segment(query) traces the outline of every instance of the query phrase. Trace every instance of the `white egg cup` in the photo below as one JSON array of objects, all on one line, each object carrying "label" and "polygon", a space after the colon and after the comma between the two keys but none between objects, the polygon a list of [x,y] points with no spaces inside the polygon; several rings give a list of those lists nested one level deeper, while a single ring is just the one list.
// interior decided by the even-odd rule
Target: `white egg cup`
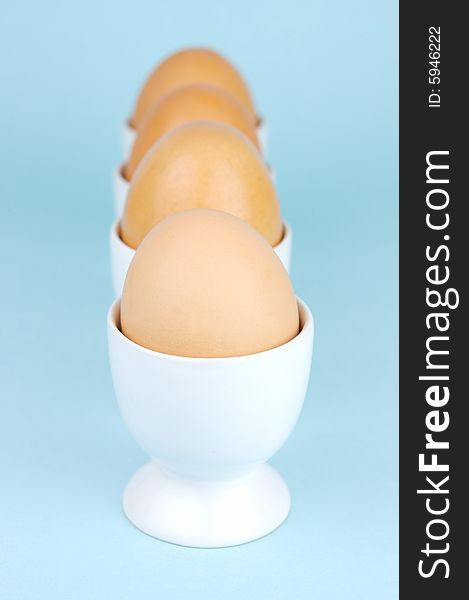
[{"label": "white egg cup", "polygon": [[260,116],[257,124],[256,129],[257,137],[259,142],[261,154],[268,160],[269,138],[269,131],[267,121]]},{"label": "white egg cup", "polygon": [[[135,250],[127,245],[122,239],[120,235],[120,219],[116,219],[111,226],[109,239],[110,243],[110,256],[112,280],[115,297],[121,296],[128,269],[135,254]],[[288,272],[290,268],[292,247],[292,232],[288,223],[284,222],[284,234],[282,240],[273,249]]]},{"label": "white egg cup", "polygon": [[123,176],[123,172],[124,162],[114,169],[113,174],[114,209],[115,215],[116,218],[120,219],[123,213],[128,193],[130,186],[130,182]]},{"label": "white egg cup", "polygon": [[137,133],[135,128],[130,124],[129,119],[125,119],[121,126],[121,139],[122,155],[125,160],[129,157],[134,143],[136,138]]},{"label": "white egg cup", "polygon": [[162,354],[137,345],[124,336],[120,330],[120,300],[115,300],[108,313],[108,335],[111,370],[118,403],[124,419],[132,435],[151,460],[138,470],[128,483],[123,496],[123,508],[128,519],[140,530],[162,540],[185,546],[208,548],[238,545],[264,536],[278,527],[285,520],[290,508],[290,493],[281,476],[266,462],[284,444],[299,417],[308,384],[313,342],[313,318],[307,306],[298,299],[301,324],[300,334],[287,343],[274,349],[246,356],[225,358],[192,358]]},{"label": "white egg cup", "polygon": [[[122,155],[125,160],[129,157],[136,137],[136,129],[130,124],[129,119],[125,119],[121,126],[121,139]],[[262,155],[267,157],[268,153],[268,126],[266,120],[260,117],[256,126],[256,131]]]}]

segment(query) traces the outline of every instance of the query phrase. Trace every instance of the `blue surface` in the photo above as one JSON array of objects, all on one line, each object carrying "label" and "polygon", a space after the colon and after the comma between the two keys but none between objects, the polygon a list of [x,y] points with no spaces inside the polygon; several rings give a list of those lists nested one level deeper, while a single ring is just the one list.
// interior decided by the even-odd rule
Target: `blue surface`
[{"label": "blue surface", "polygon": [[[397,596],[397,0],[361,0],[180,2],[40,2],[20,1],[2,4],[0,24],[1,130],[0,403],[0,598],[5,599],[59,600],[180,599],[226,600],[388,600]],[[160,56],[183,44],[211,44],[233,58],[244,72],[271,127],[271,159],[277,173],[284,213],[294,229],[293,279],[297,292],[314,308],[317,332],[311,384],[302,418],[289,442],[272,461],[290,483],[294,506],[286,524],[270,536],[249,545],[214,551],[186,549],[155,541],[133,529],[120,512],[121,492],[128,478],[146,459],[126,430],[116,408],[107,361],[105,314],[111,299],[107,238],[112,212],[110,172],[120,157],[118,126],[146,72]]]}]

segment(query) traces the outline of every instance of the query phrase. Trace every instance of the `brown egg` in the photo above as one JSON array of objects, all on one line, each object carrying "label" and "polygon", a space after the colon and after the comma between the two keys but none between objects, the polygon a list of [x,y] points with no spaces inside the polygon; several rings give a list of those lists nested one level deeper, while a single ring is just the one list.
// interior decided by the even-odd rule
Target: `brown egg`
[{"label": "brown egg", "polygon": [[132,178],[122,218],[120,231],[123,242],[135,249],[154,226],[168,216],[176,212],[198,207],[215,209],[230,213],[246,221],[261,233],[273,247],[282,239],[283,227],[278,199],[267,167],[253,144],[240,132],[225,124],[208,122],[195,122],[177,128],[160,139],[146,155]]},{"label": "brown egg", "polygon": [[139,127],[145,114],[156,101],[169,92],[179,87],[195,83],[207,83],[221,88],[236,98],[251,113],[255,116],[255,108],[248,87],[235,67],[223,57],[211,50],[203,48],[192,48],[182,50],[171,55],[158,65],[154,71],[149,76],[139,94],[131,121],[131,123],[135,128]]},{"label": "brown egg", "polygon": [[299,317],[296,299],[287,272],[271,247],[255,230],[239,219],[223,212],[206,209],[195,209],[171,215],[152,230],[139,247],[130,266],[124,286],[121,305],[121,327],[124,335],[141,346],[161,353],[190,357],[230,357],[256,353],[282,345],[296,336],[299,330]]},{"label": "brown egg", "polygon": [[220,122],[228,124],[239,130],[259,148],[255,125],[255,118],[233,97],[220,88],[204,84],[196,84],[179,88],[160,99],[149,111],[139,127],[135,141],[129,159],[123,170],[124,177],[129,181],[143,157],[156,140],[164,134],[178,126],[189,122],[201,120]]}]

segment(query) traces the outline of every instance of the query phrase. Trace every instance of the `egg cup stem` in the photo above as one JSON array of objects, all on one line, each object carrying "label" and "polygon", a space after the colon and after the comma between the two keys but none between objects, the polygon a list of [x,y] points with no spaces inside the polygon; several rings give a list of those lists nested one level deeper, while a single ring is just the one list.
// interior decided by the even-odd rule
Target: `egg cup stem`
[{"label": "egg cup stem", "polygon": [[287,486],[279,474],[267,463],[256,466],[243,477],[231,480],[203,481],[179,475],[152,460],[139,469],[131,479],[124,492],[123,507],[128,520],[145,533],[165,541],[184,546],[211,548],[237,545],[255,540],[266,535],[278,527],[287,516],[290,508],[290,496]]}]

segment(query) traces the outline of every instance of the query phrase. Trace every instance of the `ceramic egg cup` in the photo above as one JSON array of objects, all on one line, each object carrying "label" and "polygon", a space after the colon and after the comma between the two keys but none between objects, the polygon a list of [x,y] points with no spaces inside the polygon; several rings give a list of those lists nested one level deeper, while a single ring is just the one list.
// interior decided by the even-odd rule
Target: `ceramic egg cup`
[{"label": "ceramic egg cup", "polygon": [[128,192],[130,186],[130,182],[123,176],[123,172],[124,162],[114,169],[113,174],[114,209],[115,215],[116,218],[120,218],[123,213]]},{"label": "ceramic egg cup", "polygon": [[[135,250],[128,246],[122,239],[120,235],[120,219],[118,219],[111,225],[110,234],[110,251],[111,273],[115,297],[121,296],[128,269],[135,254]],[[284,222],[284,234],[281,241],[273,249],[288,272],[290,267],[292,247],[292,232],[288,223]]]},{"label": "ceramic egg cup", "polygon": [[268,153],[269,143],[268,145],[269,138],[268,136],[269,132],[267,122],[261,117],[260,117],[256,126],[256,131],[259,142],[261,153],[264,157],[268,158]]},{"label": "ceramic egg cup", "polygon": [[125,160],[129,157],[136,137],[136,129],[130,124],[129,119],[123,121],[121,128],[121,137],[122,155]]},{"label": "ceramic egg cup", "polygon": [[[125,119],[121,126],[121,137],[122,155],[125,160],[129,157],[136,137],[136,129],[130,125],[129,119]],[[256,126],[256,131],[259,142],[262,155],[267,157],[268,147],[268,127],[266,121],[260,117]]]},{"label": "ceramic egg cup", "polygon": [[282,346],[252,355],[226,358],[192,358],[162,354],[137,345],[124,336],[120,330],[120,300],[115,300],[108,313],[108,335],[111,370],[119,407],[131,434],[151,459],[133,475],[124,492],[123,507],[127,518],[140,530],[162,540],[185,546],[209,548],[237,545],[257,539],[276,529],[285,520],[290,508],[290,495],[283,478],[266,462],[287,440],[300,414],[308,383],[313,341],[313,318],[307,306],[298,299],[301,329],[296,337]]}]

